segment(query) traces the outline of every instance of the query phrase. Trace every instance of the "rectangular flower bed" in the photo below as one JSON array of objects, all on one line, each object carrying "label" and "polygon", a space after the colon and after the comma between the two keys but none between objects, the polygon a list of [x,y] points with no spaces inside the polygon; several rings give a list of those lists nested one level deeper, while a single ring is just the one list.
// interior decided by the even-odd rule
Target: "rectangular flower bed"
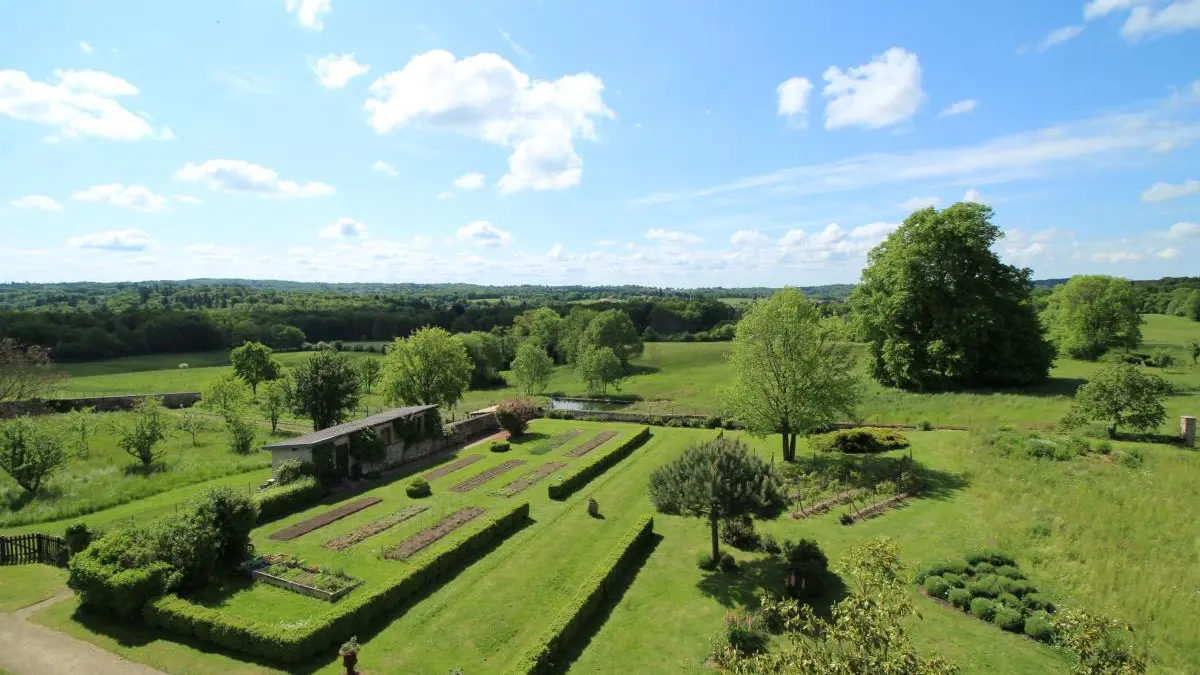
[{"label": "rectangular flower bed", "polygon": [[566,462],[548,462],[537,469],[506,485],[499,490],[495,494],[502,497],[511,497],[519,493],[553,473],[566,465]]},{"label": "rectangular flower bed", "polygon": [[395,512],[385,517],[362,526],[351,532],[323,543],[322,547],[331,550],[343,550],[426,511],[430,507],[423,505],[411,505]]},{"label": "rectangular flower bed", "polygon": [[[862,509],[852,513],[848,513],[843,516],[843,521],[847,524],[867,519],[876,516],[908,499],[918,496],[922,492],[922,488],[918,487],[905,492],[902,492],[872,504]],[[848,517],[848,521],[844,520]]]},{"label": "rectangular flower bed", "polygon": [[866,491],[862,489],[856,489],[843,492],[835,496],[800,509],[792,513],[791,517],[795,519],[802,519],[814,515],[825,513],[833,507],[847,502],[859,496]]},{"label": "rectangular flower bed", "polygon": [[427,473],[423,477],[428,481],[436,479],[454,472],[483,459],[483,455],[470,455],[453,461]]},{"label": "rectangular flower bed", "polygon": [[344,596],[362,583],[341,573],[329,572],[316,567],[308,566],[288,556],[264,556],[261,560],[265,565],[251,570],[251,576],[256,580],[308,596],[332,602]]},{"label": "rectangular flower bed", "polygon": [[585,432],[580,429],[574,429],[555,436],[545,442],[530,450],[530,454],[539,455],[548,453],[559,448],[583,434]]},{"label": "rectangular flower bed", "polygon": [[307,520],[297,523],[271,534],[269,538],[273,540],[286,541],[294,539],[381,502],[381,498],[371,497],[366,497],[344,504]]},{"label": "rectangular flower bed", "polygon": [[448,489],[452,492],[465,493],[474,490],[493,478],[503,474],[521,465],[525,464],[525,460],[508,460],[493,468],[478,474],[467,480]]},{"label": "rectangular flower bed", "polygon": [[485,509],[478,507],[466,507],[450,515],[435,525],[420,532],[401,542],[384,554],[386,558],[397,560],[406,560],[484,513]]},{"label": "rectangular flower bed", "polygon": [[609,440],[619,435],[614,431],[606,431],[601,433],[577,447],[571,450],[564,455],[567,457],[576,458],[585,455]]}]

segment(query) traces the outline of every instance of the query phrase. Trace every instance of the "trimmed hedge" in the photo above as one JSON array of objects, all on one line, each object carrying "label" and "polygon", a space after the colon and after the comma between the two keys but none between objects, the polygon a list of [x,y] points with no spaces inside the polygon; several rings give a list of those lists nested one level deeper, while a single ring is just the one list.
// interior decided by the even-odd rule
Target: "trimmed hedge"
[{"label": "trimmed hedge", "polygon": [[164,597],[148,604],[143,611],[143,618],[151,625],[185,637],[198,639],[227,649],[278,662],[299,662],[321,653],[329,653],[349,637],[365,633],[380,616],[427,587],[475,553],[495,540],[506,537],[529,517],[529,503],[525,502],[480,518],[481,526],[452,547],[396,567],[398,573],[386,585],[353,593],[338,602],[334,611],[300,627],[275,627],[192,603],[173,595]]},{"label": "trimmed hedge", "polygon": [[258,523],[263,524],[292,514],[309,507],[318,502],[325,494],[325,488],[317,478],[308,476],[286,485],[269,488],[257,495],[255,499],[259,507]]},{"label": "trimmed hedge", "polygon": [[651,436],[649,427],[645,427],[619,445],[611,448],[603,455],[591,464],[578,467],[573,473],[569,473],[557,483],[548,486],[548,493],[550,498],[556,500],[563,500],[586,485],[586,484],[629,455],[648,440]]},{"label": "trimmed hedge", "polygon": [[591,574],[569,604],[559,612],[551,626],[532,644],[518,663],[509,671],[509,675],[541,675],[554,671],[557,659],[565,647],[573,641],[596,613],[614,588],[643,555],[653,538],[653,517],[646,515],[640,518],[634,526]]},{"label": "trimmed hedge", "polygon": [[812,450],[822,452],[838,452],[852,454],[870,454],[905,448],[909,446],[908,438],[900,431],[891,429],[855,428],[812,436],[809,440],[809,445]]}]

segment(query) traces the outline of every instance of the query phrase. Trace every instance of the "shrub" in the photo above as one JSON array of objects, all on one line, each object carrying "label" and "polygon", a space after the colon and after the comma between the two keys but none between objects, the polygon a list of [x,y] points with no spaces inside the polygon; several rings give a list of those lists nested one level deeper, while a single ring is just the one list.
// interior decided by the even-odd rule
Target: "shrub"
[{"label": "shrub", "polygon": [[995,574],[1002,577],[1006,577],[1010,579],[1025,579],[1025,575],[1014,565],[1008,564],[1010,565],[1002,565],[995,568]]},{"label": "shrub", "polygon": [[501,428],[509,432],[510,436],[515,438],[521,436],[526,432],[529,421],[535,418],[537,414],[537,410],[531,400],[526,398],[514,398],[502,402],[496,406],[495,416]]},{"label": "shrub", "polygon": [[490,444],[489,448],[491,452],[498,453],[508,452],[511,448],[510,443],[506,441],[495,441]]},{"label": "shrub", "polygon": [[74,556],[86,550],[93,540],[93,533],[86,523],[78,522],[67,527],[65,533],[65,539],[70,556]]},{"label": "shrub", "polygon": [[764,534],[760,536],[760,544],[762,551],[769,554],[776,555],[781,553],[782,549],[780,545],[774,536],[770,534]]},{"label": "shrub", "polygon": [[713,558],[711,552],[703,552],[698,556],[697,565],[699,569],[707,571],[712,571],[716,569],[719,561]]},{"label": "shrub", "polygon": [[947,573],[951,573],[960,575],[968,572],[968,563],[962,560],[954,560],[952,561],[943,561],[936,564],[931,568],[933,574],[937,574],[945,577]]},{"label": "shrub", "polygon": [[997,605],[993,600],[983,597],[974,597],[970,603],[970,612],[975,616],[986,621],[991,620],[997,609]]},{"label": "shrub", "polygon": [[761,540],[755,531],[752,518],[748,516],[743,516],[739,518],[724,519],[721,524],[720,538],[722,542],[744,551],[755,551],[761,549]]},{"label": "shrub", "polygon": [[838,452],[852,454],[876,453],[908,447],[909,443],[905,435],[898,430],[884,429],[858,428],[837,431],[810,437],[809,444],[814,451],[827,452]]},{"label": "shrub", "polygon": [[1016,565],[1015,560],[1006,554],[993,550],[985,550],[966,556],[966,564],[975,565],[981,562],[986,562],[994,566]]},{"label": "shrub", "polygon": [[1054,636],[1054,630],[1048,616],[1043,613],[1037,613],[1031,615],[1024,620],[1023,630],[1026,635],[1041,642],[1048,643],[1052,641]]},{"label": "shrub", "polygon": [[951,586],[944,578],[935,575],[927,577],[924,581],[923,586],[927,594],[932,597],[943,598],[949,593]]},{"label": "shrub", "polygon": [[933,423],[927,420],[921,420],[917,425],[917,429],[923,431],[930,431],[935,429]]},{"label": "shrub", "polygon": [[721,555],[719,565],[720,569],[724,572],[733,572],[737,567],[737,562],[731,554],[727,552],[722,552]]},{"label": "shrub", "polygon": [[1133,469],[1142,465],[1144,460],[1144,451],[1140,448],[1132,448],[1132,449],[1118,453],[1119,460],[1123,466]]},{"label": "shrub", "polygon": [[629,455],[648,440],[651,436],[649,427],[645,427],[619,445],[613,447],[608,450],[591,464],[579,466],[572,472],[567,474],[558,482],[547,486],[550,499],[561,500],[565,499],[612,466]]},{"label": "shrub", "polygon": [[971,593],[965,589],[959,588],[953,588],[948,593],[946,599],[953,605],[965,611],[969,609],[970,603],[972,599]]},{"label": "shrub", "polygon": [[704,419],[704,427],[710,429],[716,429],[721,428],[722,424],[722,418],[717,416],[709,416]]},{"label": "shrub", "polygon": [[259,508],[259,524],[265,523],[291,514],[309,507],[321,499],[325,494],[325,487],[316,478],[304,477],[284,486],[278,486],[270,488],[257,494],[255,498]]},{"label": "shrub", "polygon": [[787,627],[787,622],[789,618],[798,616],[799,610],[799,604],[795,599],[777,597],[763,591],[759,599],[759,607],[756,615],[759,622],[761,622],[762,628],[772,633],[782,633]]},{"label": "shrub", "polygon": [[1021,612],[1008,607],[1001,606],[996,608],[991,620],[994,625],[1006,631],[1015,632],[1019,632],[1023,630],[1024,620]]},{"label": "shrub", "polygon": [[1004,591],[1000,583],[1000,577],[991,574],[978,577],[968,582],[966,587],[973,597],[983,597],[994,598]]},{"label": "shrub", "polygon": [[1023,602],[1026,608],[1032,611],[1037,611],[1054,612],[1056,608],[1052,601],[1051,601],[1043,595],[1037,592],[1028,594],[1023,597]]},{"label": "shrub", "polygon": [[798,543],[786,539],[782,546],[782,554],[787,566],[787,576],[784,587],[790,596],[798,598],[811,598],[820,594],[826,584],[828,573],[828,560],[815,541],[810,539],[801,539]]},{"label": "shrub", "polygon": [[1109,455],[1112,451],[1112,442],[1105,440],[1095,443],[1093,450],[1102,455]]},{"label": "shrub", "polygon": [[853,516],[849,513],[842,513],[839,517],[839,523],[843,525],[851,525],[855,522]]},{"label": "shrub", "polygon": [[742,610],[727,613],[724,627],[711,641],[712,648],[711,659],[714,665],[722,669],[728,668],[736,657],[743,658],[766,652],[769,644],[769,637],[763,629],[762,621],[756,621],[754,616]]},{"label": "shrub", "polygon": [[981,561],[973,565],[972,565],[975,574],[980,575],[992,573],[995,573],[996,566],[989,562],[985,561]]},{"label": "shrub", "polygon": [[430,496],[433,493],[429,482],[423,478],[417,477],[407,485],[405,490],[408,497],[413,498],[422,498]]},{"label": "shrub", "polygon": [[1024,607],[1022,602],[1017,595],[1007,592],[1002,592],[997,598],[997,602],[1009,607],[1022,611]]},{"label": "shrub", "polygon": [[951,573],[953,572],[946,572],[941,577],[949,584],[954,587],[963,587],[965,584],[966,575]]},{"label": "shrub", "polygon": [[1170,351],[1162,348],[1156,348],[1146,360],[1147,365],[1159,368],[1169,368],[1176,365],[1176,359]]},{"label": "shrub", "polygon": [[312,464],[299,459],[289,459],[281,463],[275,473],[276,485],[281,486],[289,485],[307,477],[315,477],[315,471]]}]

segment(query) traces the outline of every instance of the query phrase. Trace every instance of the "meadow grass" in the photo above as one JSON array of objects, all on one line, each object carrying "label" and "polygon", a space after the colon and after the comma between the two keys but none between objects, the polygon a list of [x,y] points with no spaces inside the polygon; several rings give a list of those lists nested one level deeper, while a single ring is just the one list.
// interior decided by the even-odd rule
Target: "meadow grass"
[{"label": "meadow grass", "polygon": [[67,577],[66,571],[49,565],[31,564],[5,567],[0,577],[3,581],[0,585],[0,613],[9,613],[35,604],[53,596],[63,588]]}]

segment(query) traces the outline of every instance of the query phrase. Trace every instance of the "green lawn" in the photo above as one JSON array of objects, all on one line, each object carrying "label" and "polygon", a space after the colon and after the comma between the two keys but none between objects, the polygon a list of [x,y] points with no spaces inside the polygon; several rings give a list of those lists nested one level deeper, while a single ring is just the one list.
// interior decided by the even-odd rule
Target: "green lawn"
[{"label": "green lawn", "polygon": [[4,567],[0,573],[0,610],[0,614],[12,612],[48,599],[64,588],[66,577],[66,571],[49,565],[35,564]]}]

